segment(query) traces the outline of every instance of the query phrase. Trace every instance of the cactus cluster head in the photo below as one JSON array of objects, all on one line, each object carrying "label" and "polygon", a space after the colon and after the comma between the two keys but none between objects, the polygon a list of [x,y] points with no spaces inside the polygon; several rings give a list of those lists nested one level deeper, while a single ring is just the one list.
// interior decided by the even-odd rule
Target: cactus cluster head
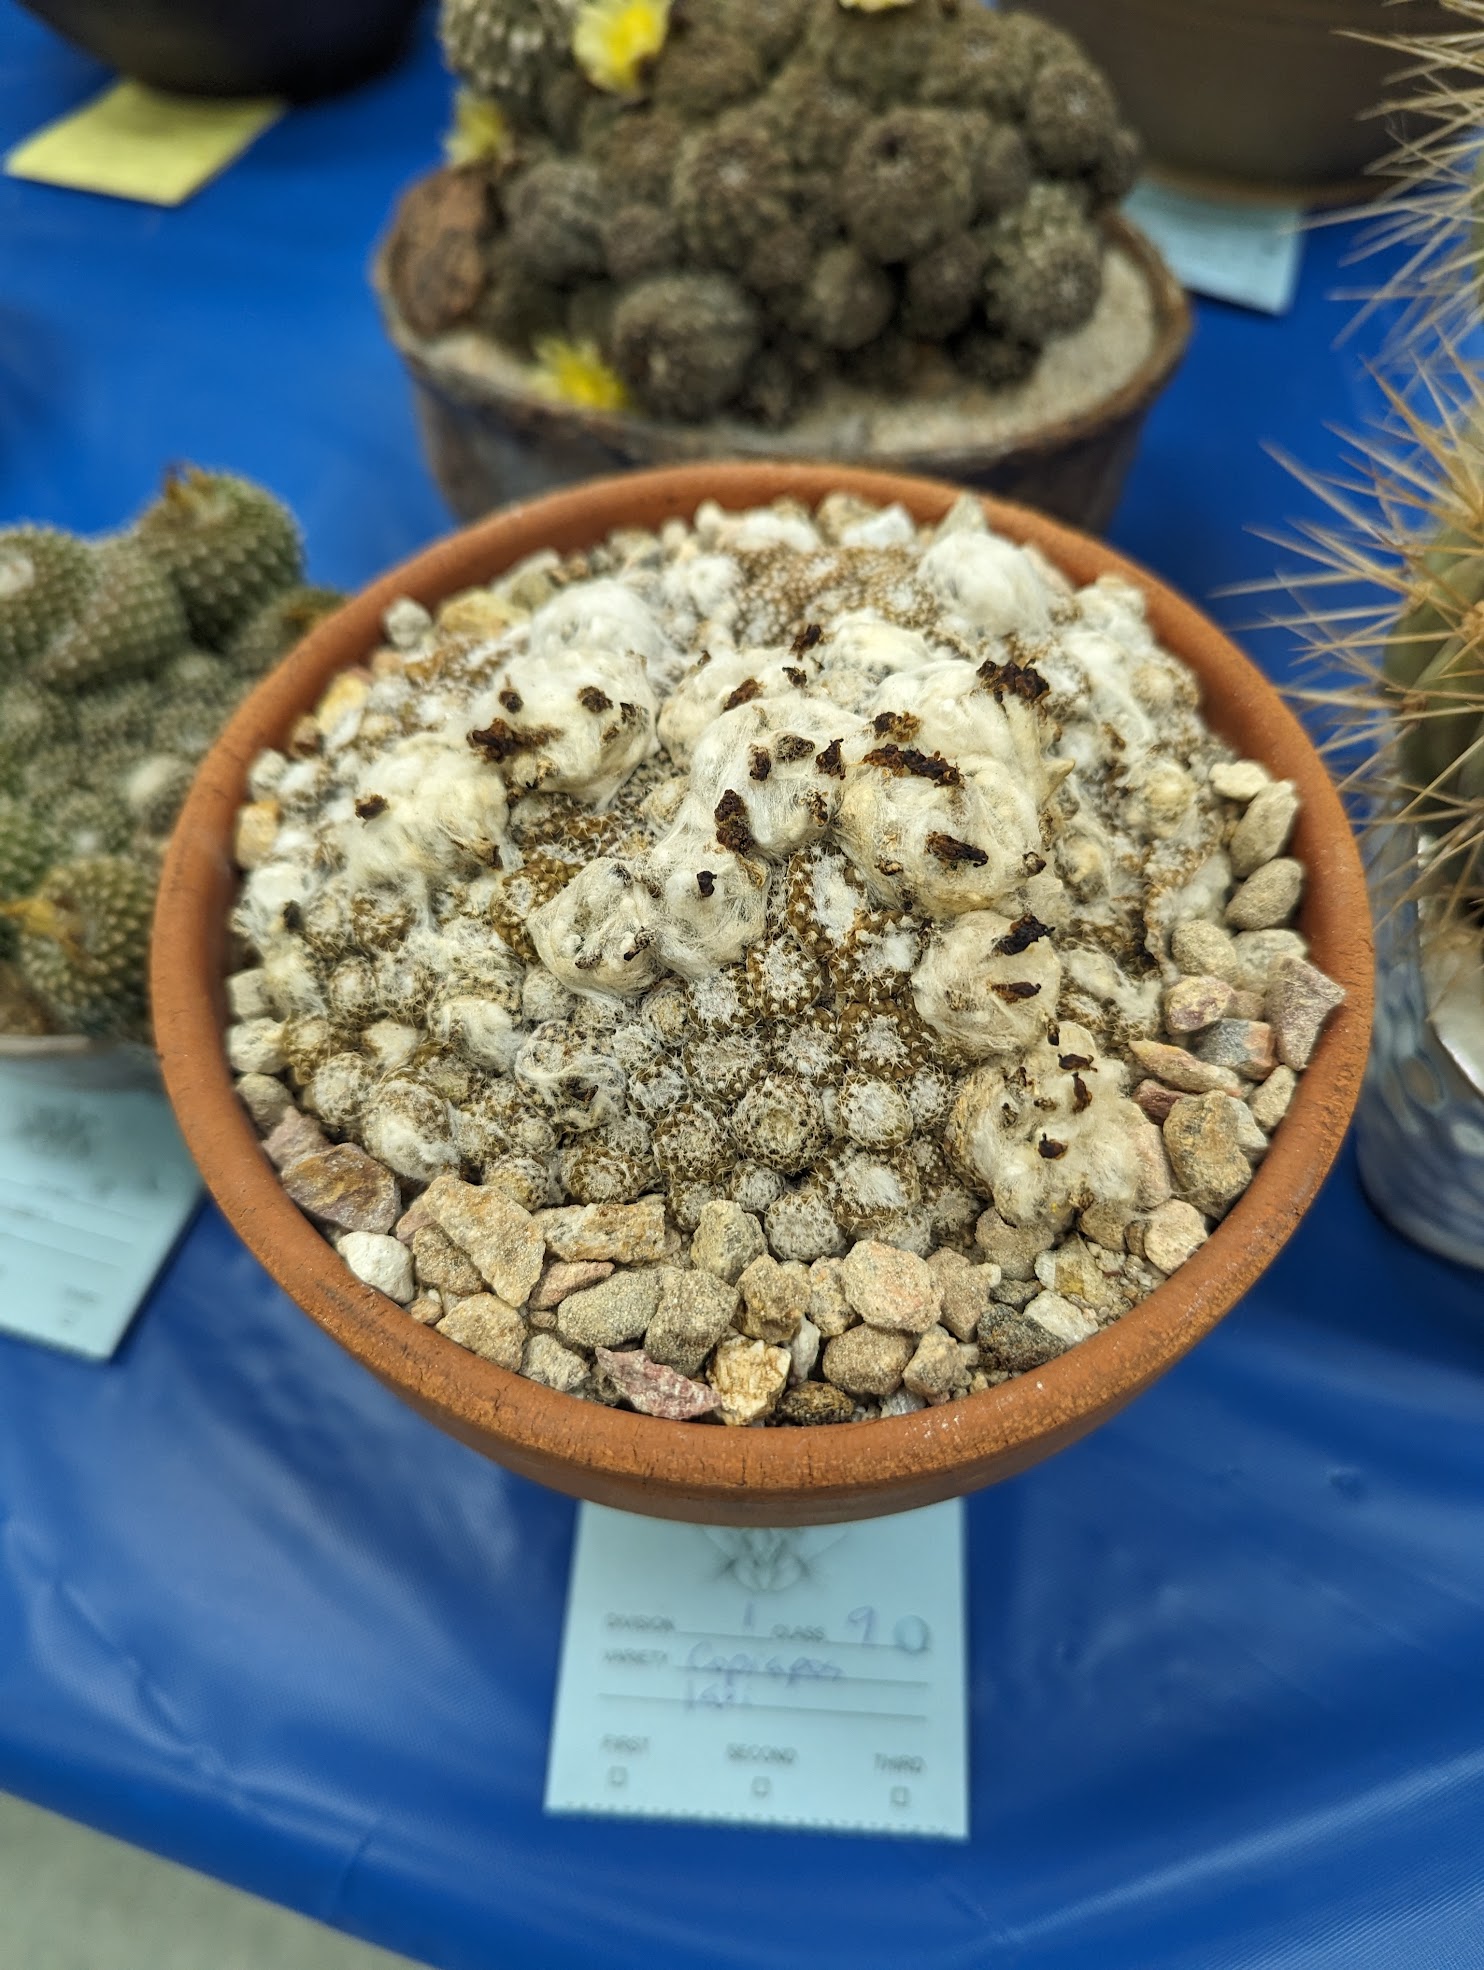
[{"label": "cactus cluster head", "polygon": [[170,475],[160,498],[130,531],[95,544],[53,529],[23,526],[0,530],[0,1030],[32,1034],[58,1030],[104,1039],[146,1038],[145,945],[159,858],[200,758],[246,689],[341,600],[333,591],[303,587],[298,529],[283,505],[243,479],[186,468]]},{"label": "cactus cluster head", "polygon": [[389,261],[394,295],[421,333],[473,326],[528,359],[552,335],[595,345],[636,408],[661,419],[692,422],[722,415],[782,424],[832,369],[867,387],[909,389],[932,348],[946,350],[967,378],[994,388],[1025,377],[1045,344],[1088,320],[1100,296],[1105,247],[1097,216],[1130,187],[1139,152],[1104,79],[1069,36],[1029,15],[923,0],[873,7],[850,0],[443,0],[444,53],[465,88],[497,104],[510,138],[501,149],[449,174],[477,173],[484,196],[429,197],[426,185],[402,208]]}]

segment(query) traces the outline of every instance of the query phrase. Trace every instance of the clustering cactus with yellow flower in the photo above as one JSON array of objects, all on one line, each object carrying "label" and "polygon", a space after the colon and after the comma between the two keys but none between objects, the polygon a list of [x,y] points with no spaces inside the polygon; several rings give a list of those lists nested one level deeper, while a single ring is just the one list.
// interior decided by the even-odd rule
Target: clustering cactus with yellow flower
[{"label": "clustering cactus with yellow flower", "polygon": [[387,262],[402,315],[423,335],[470,328],[540,364],[544,384],[594,408],[634,407],[657,418],[695,423],[720,416],[776,425],[789,423],[826,376],[900,393],[946,356],[964,378],[994,389],[1026,379],[1047,342],[1086,323],[1099,301],[1106,247],[1098,216],[1131,186],[1139,151],[1104,79],[1070,37],[1034,17],[945,0],[442,0],[444,51],[463,88],[448,185],[420,185],[403,208]]}]

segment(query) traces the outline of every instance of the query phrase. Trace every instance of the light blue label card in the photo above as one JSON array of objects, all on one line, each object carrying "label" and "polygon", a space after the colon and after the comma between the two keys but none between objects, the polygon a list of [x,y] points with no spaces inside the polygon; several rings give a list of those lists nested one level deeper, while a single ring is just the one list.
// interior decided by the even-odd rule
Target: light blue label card
[{"label": "light blue label card", "polygon": [[1293,304],[1303,257],[1302,211],[1297,207],[1221,201],[1144,183],[1125,202],[1128,216],[1152,238],[1184,286],[1207,295],[1275,315],[1285,314]]},{"label": "light blue label card", "polygon": [[200,1195],[197,1177],[163,1094],[150,1087],[94,1087],[81,1083],[79,1066],[0,1061],[0,1331],[102,1361],[112,1355]]},{"label": "light blue label card", "polygon": [[772,1531],[708,1528],[651,1520],[585,1504],[580,1509],[547,1779],[546,1810],[960,1839],[968,1837],[963,1512],[958,1500],[916,1512],[842,1527]]}]

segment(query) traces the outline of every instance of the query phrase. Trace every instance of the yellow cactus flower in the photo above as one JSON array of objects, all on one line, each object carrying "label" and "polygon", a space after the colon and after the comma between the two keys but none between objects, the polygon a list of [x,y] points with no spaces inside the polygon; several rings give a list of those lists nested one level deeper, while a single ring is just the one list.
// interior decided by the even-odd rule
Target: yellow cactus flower
[{"label": "yellow cactus flower", "polygon": [[663,48],[668,28],[671,0],[582,0],[574,23],[572,49],[578,65],[597,89],[629,97],[640,92],[646,67]]},{"label": "yellow cactus flower", "polygon": [[604,411],[624,411],[632,403],[624,383],[604,359],[592,341],[577,341],[551,336],[537,342],[534,349],[537,358],[536,387],[544,394],[580,408]]},{"label": "yellow cactus flower", "polygon": [[448,165],[459,166],[487,158],[494,159],[503,155],[511,144],[512,135],[507,116],[496,103],[465,88],[460,88],[456,93],[453,123],[444,140],[444,153]]},{"label": "yellow cactus flower", "polygon": [[906,5],[914,4],[916,0],[838,0],[838,4],[844,9],[867,13],[882,12]]}]

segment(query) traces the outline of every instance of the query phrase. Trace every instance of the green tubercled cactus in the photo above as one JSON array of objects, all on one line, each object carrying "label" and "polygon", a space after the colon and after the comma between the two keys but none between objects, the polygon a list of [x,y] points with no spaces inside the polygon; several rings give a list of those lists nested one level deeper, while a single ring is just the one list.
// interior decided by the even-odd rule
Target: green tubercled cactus
[{"label": "green tubercled cactus", "polygon": [[760,51],[746,34],[705,27],[672,32],[654,68],[652,97],[659,108],[671,111],[689,122],[714,117],[731,105],[758,94],[767,71]]},{"label": "green tubercled cactus", "polygon": [[196,768],[184,760],[161,754],[135,763],[123,782],[125,801],[140,830],[151,841],[160,842],[167,838],[190,789]]},{"label": "green tubercled cactus", "polygon": [[39,753],[69,743],[75,735],[77,713],[72,699],[49,691],[25,677],[0,687],[0,791],[13,790],[24,767]]},{"label": "green tubercled cactus", "polygon": [[328,587],[295,584],[265,603],[239,630],[225,652],[229,661],[241,678],[256,678],[273,667],[320,623],[342,605],[346,598],[342,592]]},{"label": "green tubercled cactus", "polygon": [[153,869],[122,856],[93,856],[55,865],[27,899],[0,905],[0,918],[8,918],[19,932],[19,964],[26,983],[61,1029],[100,1039],[148,1039],[145,969],[156,878]]},{"label": "green tubercled cactus", "polygon": [[510,254],[533,278],[562,288],[603,274],[605,265],[602,235],[604,196],[602,176],[593,165],[558,157],[538,163],[513,182],[507,197]]},{"label": "green tubercled cactus", "polygon": [[91,591],[94,575],[92,551],[84,541],[50,528],[23,526],[0,531],[0,680],[13,677],[41,654],[48,643],[80,614]]},{"label": "green tubercled cactus", "polygon": [[152,672],[186,641],[186,616],[174,584],[154,560],[133,538],[109,540],[94,552],[95,575],[91,592],[78,617],[51,642],[30,673],[41,684],[60,690],[75,690]]},{"label": "green tubercled cactus", "polygon": [[77,735],[84,753],[96,754],[148,743],[160,702],[158,687],[150,680],[136,679],[120,685],[99,688],[76,698],[75,709]]},{"label": "green tubercled cactus", "polygon": [[1116,102],[1107,82],[1095,68],[1081,60],[1049,62],[1039,73],[1029,93],[1025,115],[1025,133],[1035,158],[1049,171],[1069,175],[1095,168],[1113,143],[1120,129]]},{"label": "green tubercled cactus", "polygon": [[675,218],[666,205],[635,203],[617,204],[604,219],[602,233],[607,273],[611,281],[621,286],[678,268],[683,251]]},{"label": "green tubercled cactus", "polygon": [[731,115],[689,138],[681,150],[673,183],[674,211],[685,247],[699,264],[738,271],[775,230],[788,223],[795,186],[793,173],[770,140],[767,130],[745,115]]},{"label": "green tubercled cactus", "polygon": [[491,98],[512,114],[532,114],[539,105],[544,84],[566,56],[576,0],[442,0],[438,25],[448,66],[476,93]]},{"label": "green tubercled cactus", "polygon": [[[473,87],[510,102],[511,140],[471,221],[448,190],[454,240],[445,253],[432,189],[420,222],[433,244],[423,256],[394,250],[412,236],[411,193],[386,266],[402,322],[420,336],[467,324],[532,365],[531,389],[550,390],[546,353],[555,341],[592,344],[594,360],[624,380],[635,410],[669,421],[726,415],[774,429],[801,415],[829,376],[900,397],[951,372],[946,356],[987,388],[1017,382],[1048,341],[1080,328],[1097,304],[1108,243],[1099,216],[1130,187],[1140,151],[1103,79],[1071,37],[1029,15],[997,12],[969,0],[689,0],[604,3],[597,16],[563,0],[572,34],[553,66],[546,0],[444,0],[448,59]],[[731,281],[724,334],[707,325],[706,289],[656,287],[720,274]],[[516,43],[529,52],[529,74],[515,89],[509,80]],[[823,349],[831,360],[783,374],[795,354]],[[638,346],[641,322],[659,336],[652,362]],[[660,321],[657,296],[676,299],[676,317]]]},{"label": "green tubercled cactus", "polygon": [[123,852],[128,847],[134,832],[134,820],[121,795],[106,788],[84,787],[63,795],[52,807],[46,821],[56,845],[57,860]]},{"label": "green tubercled cactus", "polygon": [[737,284],[721,275],[688,274],[662,277],[636,285],[619,303],[612,326],[613,359],[623,381],[659,416],[688,421],[711,417],[739,392],[761,339],[757,308]]},{"label": "green tubercled cactus", "polygon": [[39,813],[47,816],[63,797],[89,785],[97,774],[99,758],[112,758],[112,751],[85,756],[74,742],[63,742],[33,753],[20,767],[16,780],[16,792]]},{"label": "green tubercled cactus", "polygon": [[841,212],[852,241],[867,256],[885,265],[912,259],[966,229],[976,208],[974,180],[963,123],[940,110],[909,107],[890,110],[866,125],[849,152],[840,191]]},{"label": "green tubercled cactus", "polygon": [[892,279],[854,245],[842,243],[821,254],[809,284],[805,313],[812,334],[827,347],[839,351],[859,350],[883,332],[892,315],[897,298]]},{"label": "green tubercled cactus", "polygon": [[171,579],[180,597],[193,636],[212,649],[221,649],[243,621],[271,596],[302,578],[302,546],[298,528],[290,512],[267,491],[239,477],[187,468],[168,477],[162,497],[143,515],[135,532],[138,543]]},{"label": "green tubercled cactus", "polygon": [[[56,856],[54,836],[47,822],[22,801],[0,794],[0,905],[29,896],[42,880]],[[0,959],[14,958],[19,934],[11,921],[0,917]]]}]

